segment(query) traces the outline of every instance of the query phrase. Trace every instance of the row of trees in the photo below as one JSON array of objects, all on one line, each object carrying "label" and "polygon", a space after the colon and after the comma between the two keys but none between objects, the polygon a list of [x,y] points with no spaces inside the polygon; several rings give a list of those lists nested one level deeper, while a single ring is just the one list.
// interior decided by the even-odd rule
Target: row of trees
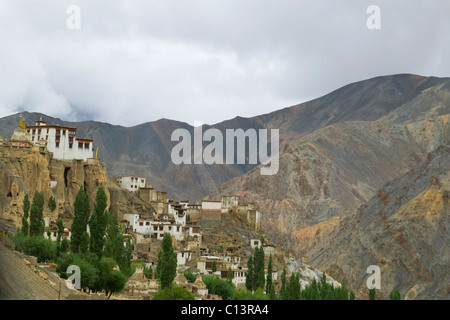
[{"label": "row of trees", "polygon": [[[60,257],[57,262],[57,270],[63,278],[67,277],[66,270],[69,265],[76,265],[80,267],[81,277],[81,286],[83,290],[96,292],[100,291],[104,291],[108,298],[115,292],[120,292],[125,286],[129,276],[131,276],[131,262],[132,250],[130,238],[124,246],[123,232],[120,230],[117,217],[117,211],[111,214],[106,210],[107,204],[107,196],[104,188],[100,186],[96,194],[93,213],[91,215],[89,196],[81,187],[76,197],[74,204],[74,213],[71,231],[70,253],[66,253]],[[117,264],[120,270],[113,270]]]},{"label": "row of trees", "polygon": [[[55,244],[50,239],[50,232],[47,240],[44,236],[45,225],[43,217],[44,201],[44,193],[36,191],[31,205],[28,194],[25,196],[23,206],[24,213],[22,221],[22,227],[14,239],[16,249],[30,255],[36,256],[39,262],[56,262],[58,272],[63,279],[68,277],[66,272],[69,265],[76,265],[80,267],[81,275],[81,285],[84,290],[95,291],[104,291],[109,298],[114,293],[123,289],[131,273],[131,259],[132,251],[130,239],[124,246],[123,234],[118,225],[117,212],[111,214],[106,210],[107,200],[105,189],[101,186],[97,192],[93,211],[91,215],[89,195],[80,187],[74,203],[74,214],[72,224],[71,242],[62,238],[64,231],[63,220],[59,218],[56,222],[58,230]],[[48,207],[53,212],[56,208],[56,201],[53,196],[49,198]],[[120,271],[114,269],[118,264]],[[89,226],[90,235],[86,230]]]}]

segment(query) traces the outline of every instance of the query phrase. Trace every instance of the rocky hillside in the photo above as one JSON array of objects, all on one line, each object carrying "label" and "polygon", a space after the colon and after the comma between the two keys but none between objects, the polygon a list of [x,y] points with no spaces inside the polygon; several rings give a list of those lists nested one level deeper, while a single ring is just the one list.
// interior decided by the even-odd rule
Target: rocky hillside
[{"label": "rocky hillside", "polygon": [[358,209],[355,214],[343,218],[336,228],[316,246],[307,253],[309,263],[337,279],[343,276],[347,278],[351,287],[362,296],[367,296],[366,282],[369,275],[366,272],[368,265],[378,265],[381,269],[381,284],[380,297],[386,297],[392,289],[399,288],[403,296],[409,299],[450,299],[450,277],[448,273],[450,266],[450,144],[428,155],[424,163],[401,177],[391,181],[379,189],[374,197]]},{"label": "rocky hillside", "polygon": [[[402,175],[422,162],[430,152],[450,141],[449,121],[450,117],[450,81],[446,80],[441,83],[426,89],[376,121],[346,121],[333,124],[286,143],[280,151],[280,170],[276,176],[260,176],[258,167],[243,175],[228,181],[218,188],[210,197],[215,198],[222,194],[237,194],[249,201],[256,202],[262,209],[262,225],[274,241],[301,254],[306,252],[317,240],[310,241],[311,226],[320,227],[319,223],[336,216],[343,217],[350,214],[376,194],[377,190],[386,182]],[[337,223],[337,219],[327,225],[328,233]]]},{"label": "rocky hillside", "polygon": [[[158,189],[167,191],[170,198],[181,198],[196,201],[207,195],[227,180],[241,175],[253,169],[255,165],[175,165],[171,162],[170,153],[175,143],[170,140],[171,134],[176,128],[184,128],[193,133],[193,127],[182,122],[163,119],[129,128],[91,121],[74,123],[52,118],[45,115],[23,112],[27,124],[34,123],[41,115],[46,122],[76,126],[78,130],[78,135],[94,139],[95,147],[99,147],[99,156],[106,165],[110,176],[125,175],[137,175],[145,177]],[[337,90],[323,97],[311,101],[263,115],[250,118],[237,117],[211,126],[223,132],[227,129],[276,128],[280,129],[281,147],[324,127],[345,121],[375,121],[415,99],[426,91],[446,84],[448,79],[429,78],[406,74],[391,76],[379,77],[351,84]],[[18,122],[19,114],[0,119],[0,136],[10,137]],[[204,130],[210,127],[205,125]]]}]

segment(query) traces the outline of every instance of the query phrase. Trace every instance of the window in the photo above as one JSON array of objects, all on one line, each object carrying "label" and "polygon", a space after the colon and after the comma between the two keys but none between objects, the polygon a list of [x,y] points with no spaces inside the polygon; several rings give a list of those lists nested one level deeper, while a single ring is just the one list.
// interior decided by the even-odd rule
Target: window
[{"label": "window", "polygon": [[59,148],[59,142],[60,141],[56,142],[56,148]]},{"label": "window", "polygon": [[142,226],[143,226],[143,222],[140,222],[139,225]]},{"label": "window", "polygon": [[150,226],[150,222],[146,222],[147,227],[149,224]]},{"label": "window", "polygon": [[78,142],[78,147],[79,149],[83,149],[83,143],[82,142]]},{"label": "window", "polygon": [[85,149],[89,149],[89,143],[85,143]]}]

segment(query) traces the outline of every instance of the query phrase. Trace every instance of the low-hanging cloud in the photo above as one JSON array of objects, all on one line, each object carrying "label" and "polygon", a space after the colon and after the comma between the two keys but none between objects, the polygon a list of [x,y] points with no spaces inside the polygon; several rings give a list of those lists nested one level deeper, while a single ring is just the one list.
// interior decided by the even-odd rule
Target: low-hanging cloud
[{"label": "low-hanging cloud", "polygon": [[[400,73],[415,73],[424,75],[445,76],[450,75],[450,23],[448,17],[450,6],[447,0],[415,1],[413,7],[408,0],[387,2],[379,1],[216,0],[160,1],[33,1],[7,0],[0,3],[0,117],[22,110],[37,111],[69,120],[96,120],[128,126],[165,117],[191,123],[196,119],[210,124],[238,116],[252,116],[269,112],[317,97],[348,83],[380,75]],[[366,9],[371,3],[381,7],[381,30],[368,30]],[[78,31],[66,28],[67,7],[76,4],[81,10],[81,27]]]}]

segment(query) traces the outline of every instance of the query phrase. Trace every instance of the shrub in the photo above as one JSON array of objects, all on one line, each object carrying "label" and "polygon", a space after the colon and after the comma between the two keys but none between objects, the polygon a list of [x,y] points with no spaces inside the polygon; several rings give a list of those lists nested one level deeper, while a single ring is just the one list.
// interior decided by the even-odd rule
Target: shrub
[{"label": "shrub", "polygon": [[170,287],[172,288],[166,288],[158,290],[158,291],[155,295],[152,300],[194,300],[195,298],[193,294],[187,290],[181,287],[175,286]]}]

